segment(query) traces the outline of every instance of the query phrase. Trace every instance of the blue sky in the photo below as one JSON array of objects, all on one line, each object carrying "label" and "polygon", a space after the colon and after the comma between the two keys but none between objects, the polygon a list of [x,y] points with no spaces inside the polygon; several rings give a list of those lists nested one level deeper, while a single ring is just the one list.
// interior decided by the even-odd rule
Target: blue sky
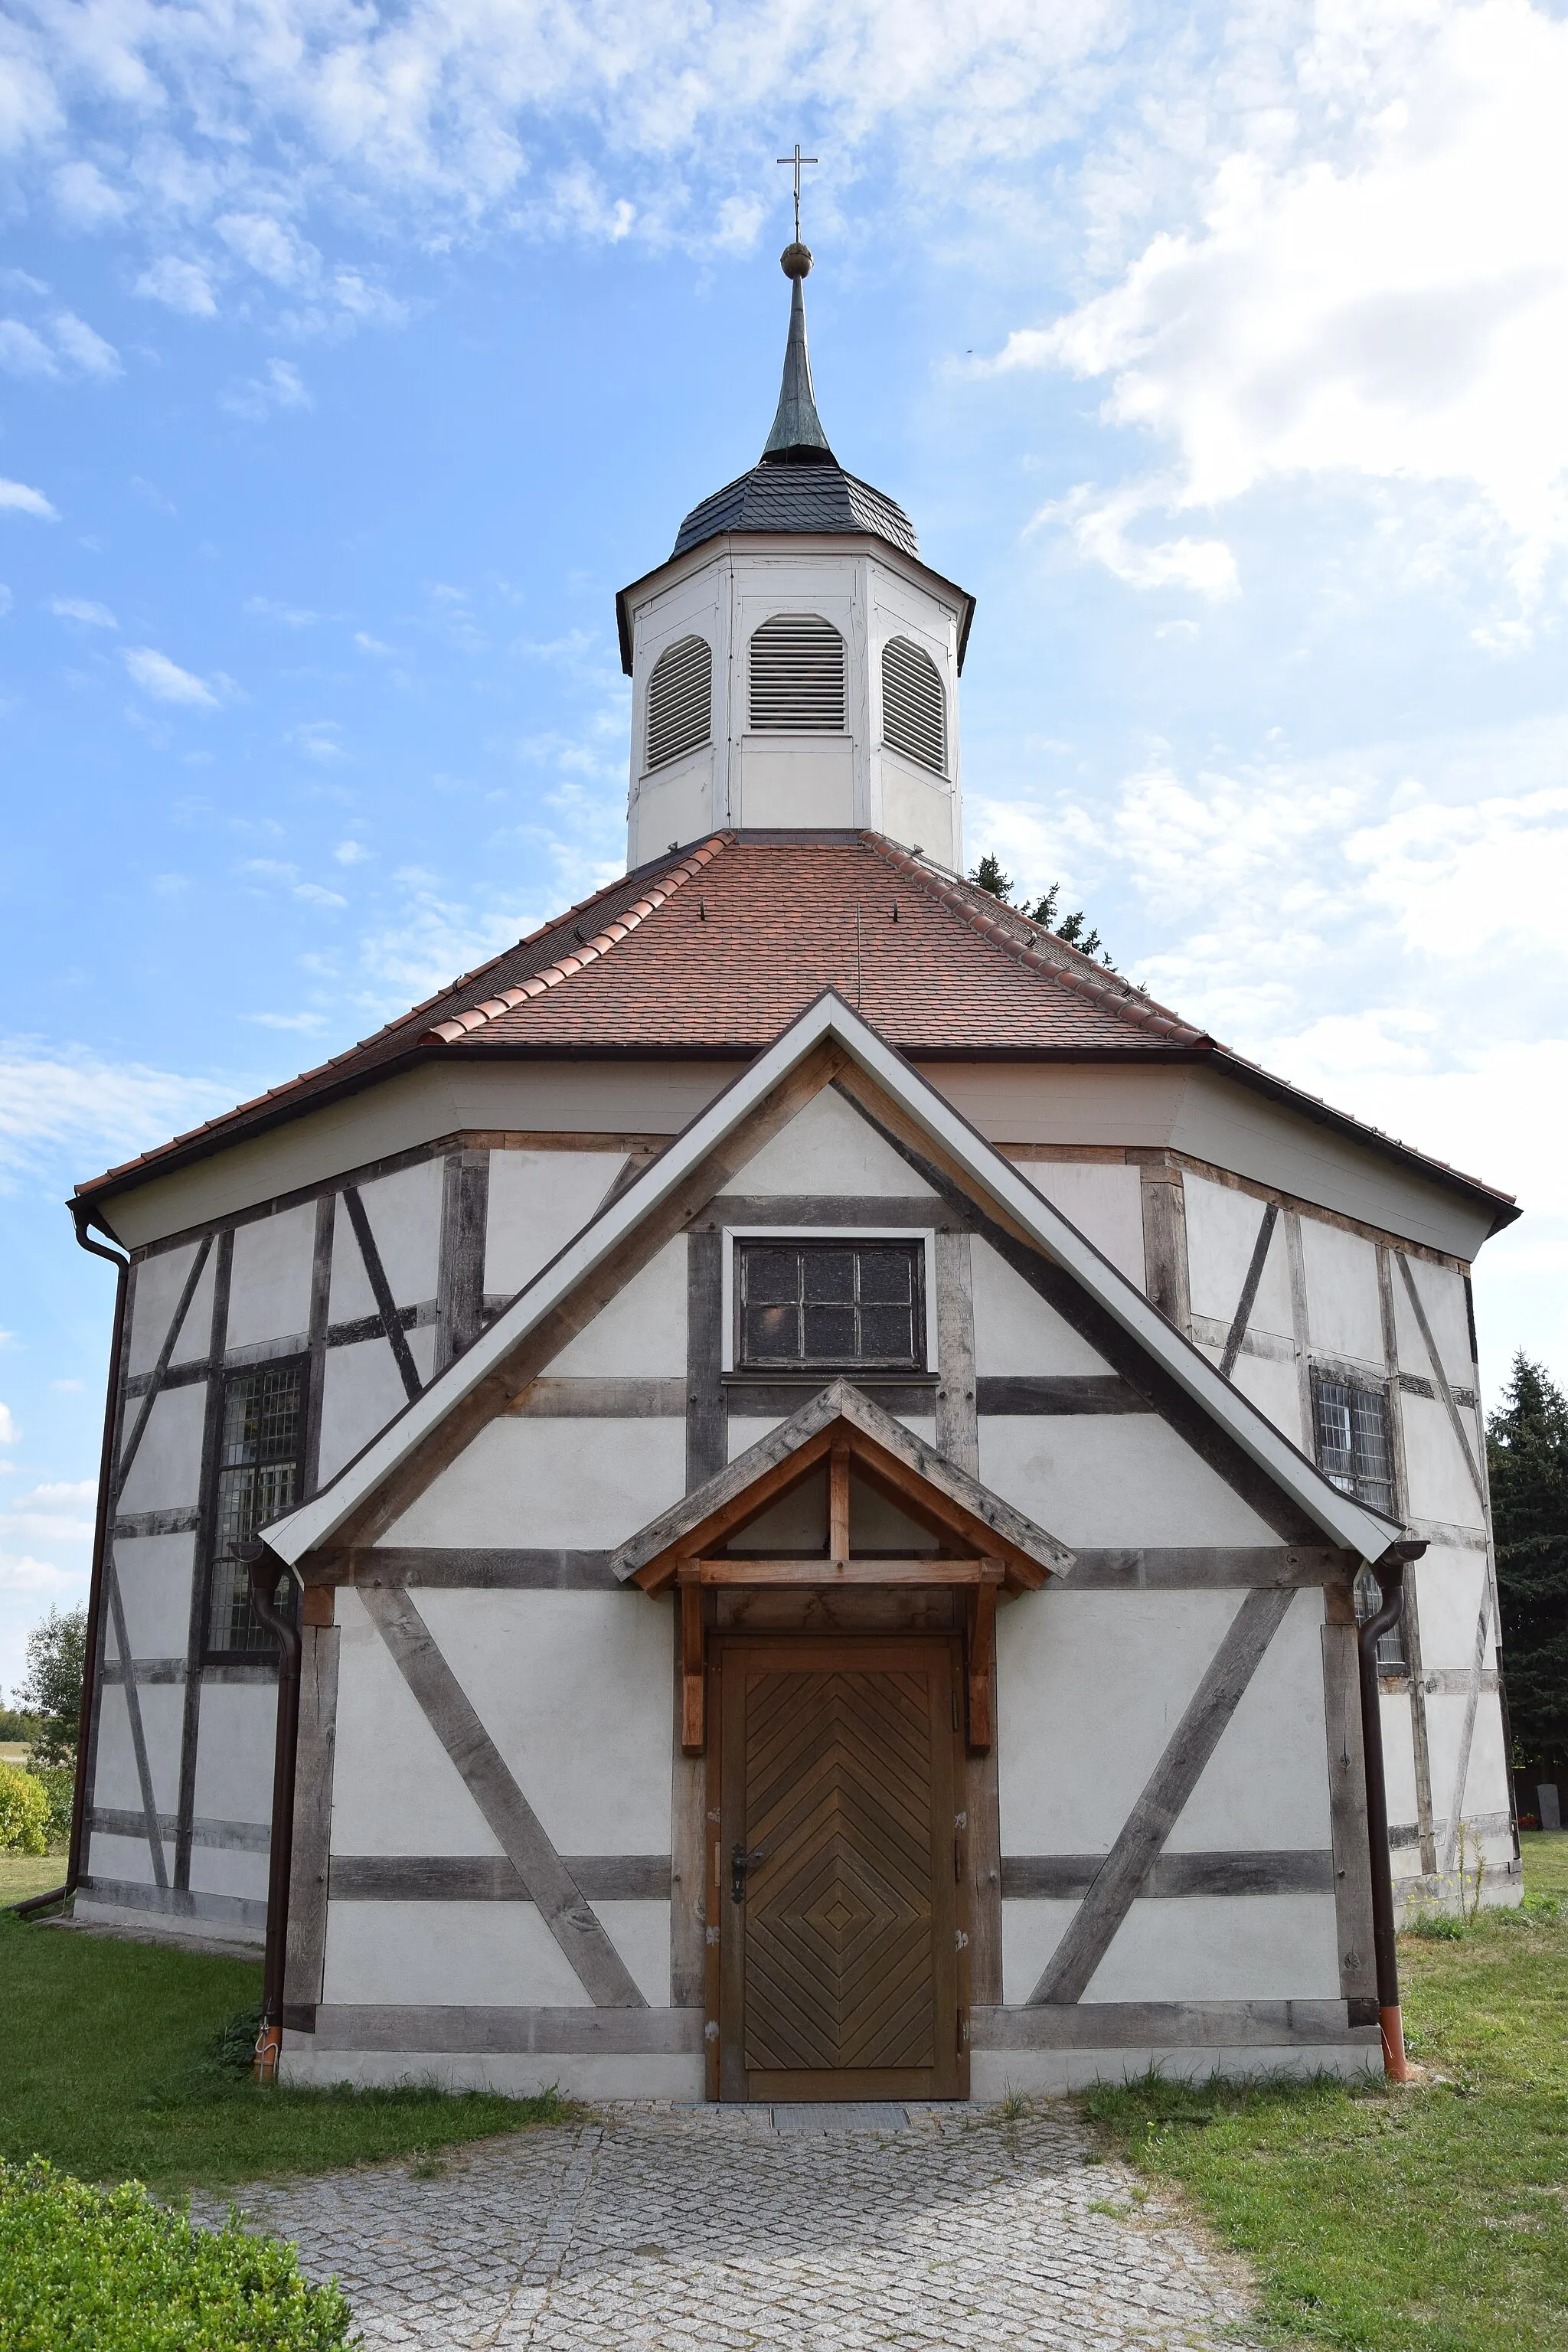
[{"label": "blue sky", "polygon": [[821,409],[840,458],[907,505],[931,560],[980,599],[962,708],[969,845],[1088,906],[1122,967],[1228,1042],[1321,1095],[1520,1194],[1528,1218],[1482,1256],[1477,1298],[1489,1388],[1521,1343],[1565,1377],[1568,787],[1563,669],[1568,469],[1568,22],[1522,0],[1271,0],[1183,15],[1123,0],[646,0],[643,5],[31,0],[0,29],[0,605],[5,824],[0,876],[0,1688],[15,1681],[26,1626],[84,1590],[111,1277],[76,1251],[60,1202],[73,1181],[322,1058],[621,868],[628,698],[615,650],[613,592],[661,559],[686,509],[754,459],[771,419],[786,316],[787,147],[806,145],[810,327]]}]

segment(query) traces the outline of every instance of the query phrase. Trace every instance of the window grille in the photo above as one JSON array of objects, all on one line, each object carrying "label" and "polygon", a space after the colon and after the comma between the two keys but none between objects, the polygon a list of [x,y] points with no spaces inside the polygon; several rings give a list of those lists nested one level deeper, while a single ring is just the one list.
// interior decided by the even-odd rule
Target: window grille
[{"label": "window grille", "polygon": [[1395,1510],[1386,1395],[1382,1390],[1355,1385],[1338,1378],[1318,1375],[1313,1380],[1319,1465],[1335,1486],[1392,1516]]},{"label": "window grille", "polygon": [[[277,1641],[258,1618],[251,1600],[248,1566],[238,1555],[258,1530],[292,1506],[300,1491],[302,1472],[304,1366],[295,1361],[231,1376],[225,1384],[224,1420],[217,1481],[214,1555],[208,1620],[208,1647],[214,1653],[275,1653]],[[275,1604],[282,1612],[297,1605],[297,1581],[289,1576],[282,1580]]]},{"label": "window grille", "polygon": [[766,1243],[738,1245],[738,1364],[747,1369],[875,1367],[912,1371],[925,1369],[924,1252],[921,1243]]},{"label": "window grille", "polygon": [[845,727],[846,656],[844,638],[829,622],[813,614],[776,615],[758,627],[750,640],[750,724],[752,730],[840,731]]},{"label": "window grille", "polygon": [[701,637],[689,636],[667,648],[658,658],[649,678],[647,718],[647,770],[656,770],[710,742],[711,731],[711,649]]},{"label": "window grille", "polygon": [[946,774],[945,697],[940,674],[928,655],[906,637],[894,637],[884,646],[882,656],[883,738],[889,746],[940,775]]},{"label": "window grille", "polygon": [[[1402,1675],[1408,1671],[1404,1638],[1404,1617],[1379,1637],[1376,1648],[1376,1664],[1380,1673]],[[1357,1576],[1354,1590],[1354,1604],[1358,1625],[1364,1624],[1382,1609],[1384,1597],[1381,1587],[1370,1570],[1363,1567]]]}]

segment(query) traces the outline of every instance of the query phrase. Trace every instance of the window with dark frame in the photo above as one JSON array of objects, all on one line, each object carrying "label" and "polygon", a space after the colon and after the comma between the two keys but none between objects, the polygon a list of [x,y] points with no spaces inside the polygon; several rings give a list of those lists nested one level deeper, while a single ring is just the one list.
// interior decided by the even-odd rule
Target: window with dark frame
[{"label": "window with dark frame", "polygon": [[[300,1360],[229,1375],[226,1380],[216,1486],[213,1556],[208,1603],[207,1646],[209,1654],[225,1656],[276,1654],[277,1642],[257,1615],[250,1595],[249,1567],[239,1554],[258,1530],[294,1505],[302,1488],[306,1365]],[[298,1585],[289,1576],[281,1581],[275,1605],[285,1612],[297,1608]]]},{"label": "window with dark frame", "polygon": [[908,1371],[926,1370],[924,1250],[921,1241],[771,1241],[737,1244],[737,1369],[858,1369]]},{"label": "window with dark frame", "polygon": [[[1333,1484],[1368,1504],[1393,1516],[1395,1503],[1386,1391],[1319,1372],[1312,1378],[1318,1464]],[[1378,1638],[1376,1659],[1380,1673],[1402,1674],[1408,1670],[1401,1624]],[[1355,1606],[1358,1623],[1366,1623],[1383,1606],[1383,1591],[1370,1570],[1363,1569],[1355,1582]]]}]

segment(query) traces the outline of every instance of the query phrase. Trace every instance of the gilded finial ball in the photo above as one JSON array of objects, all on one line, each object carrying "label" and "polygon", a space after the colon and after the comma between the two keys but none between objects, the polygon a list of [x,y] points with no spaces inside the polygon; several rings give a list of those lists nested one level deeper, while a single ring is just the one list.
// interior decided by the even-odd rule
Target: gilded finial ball
[{"label": "gilded finial ball", "polygon": [[808,247],[803,243],[796,241],[787,246],[781,256],[781,268],[787,278],[794,279],[802,279],[810,273],[813,264],[813,257]]}]

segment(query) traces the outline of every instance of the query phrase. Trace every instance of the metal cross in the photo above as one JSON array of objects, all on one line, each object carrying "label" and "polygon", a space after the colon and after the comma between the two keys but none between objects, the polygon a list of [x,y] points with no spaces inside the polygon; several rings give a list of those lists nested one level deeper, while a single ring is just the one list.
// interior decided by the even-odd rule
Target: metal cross
[{"label": "metal cross", "polygon": [[776,159],[780,165],[794,164],[795,242],[801,242],[800,218],[801,174],[803,165],[816,165],[820,159],[804,156],[798,142],[795,147],[793,155]]}]

